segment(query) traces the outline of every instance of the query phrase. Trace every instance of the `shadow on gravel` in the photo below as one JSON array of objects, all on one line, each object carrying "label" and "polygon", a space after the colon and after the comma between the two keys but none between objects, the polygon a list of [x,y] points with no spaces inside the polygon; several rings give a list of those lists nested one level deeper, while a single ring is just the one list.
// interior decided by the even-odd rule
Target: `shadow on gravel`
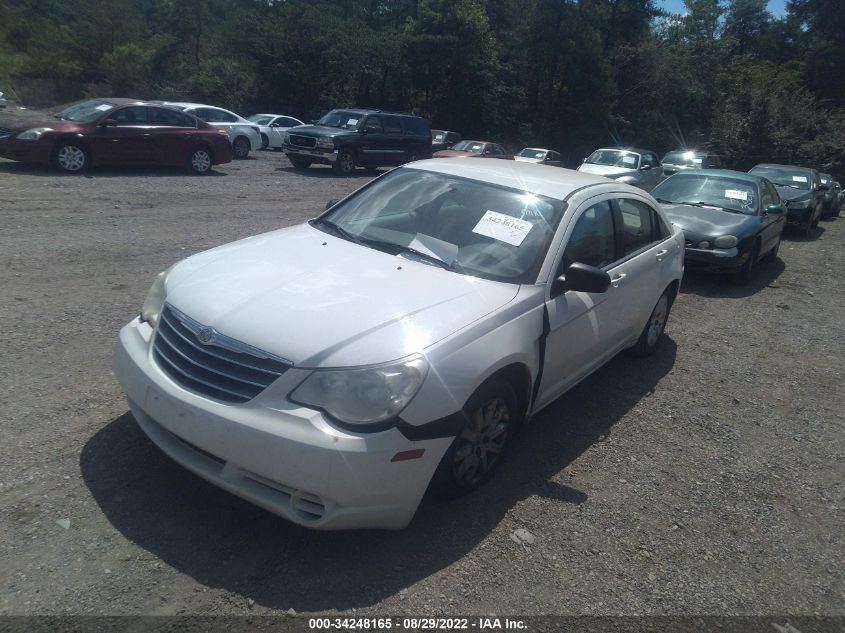
[{"label": "shadow on gravel", "polygon": [[752,272],[753,277],[749,286],[738,286],[733,283],[729,275],[701,272],[690,270],[685,272],[681,288],[682,293],[696,294],[703,297],[726,298],[745,298],[757,293],[764,288],[775,282],[785,269],[785,265],[779,257],[772,261],[761,261]]},{"label": "shadow on gravel", "polygon": [[146,166],[97,166],[86,170],[80,174],[69,174],[60,172],[46,165],[36,165],[27,163],[11,162],[0,162],[0,174],[12,174],[42,177],[60,178],[141,177],[164,177],[183,176],[187,178],[199,178],[213,176],[227,176],[228,174],[218,171],[214,168],[203,176],[197,176],[182,168],[176,167]]},{"label": "shadow on gravel", "polygon": [[402,531],[317,532],[298,527],[214,487],[173,463],[148,440],[128,413],[110,422],[87,442],[79,459],[85,483],[107,518],[120,533],[173,568],[207,586],[240,594],[270,608],[315,611],[370,606],[458,561],[484,540],[519,501],[538,494],[561,504],[581,504],[588,494],[553,481],[560,471],[596,443],[602,441],[629,410],[649,394],[674,365],[677,345],[668,336],[655,356],[644,360],[622,354],[542,412],[527,426],[497,477],[472,495],[451,502],[425,500],[410,526]]},{"label": "shadow on gravel", "polygon": [[[783,233],[783,239],[792,242],[812,242],[822,237],[826,230],[821,223],[817,227],[811,228],[808,236],[802,236],[798,230],[789,228],[785,229]],[[829,219],[820,221],[826,223],[830,221]]]},{"label": "shadow on gravel", "polygon": [[373,178],[385,172],[382,171],[367,171],[360,169],[356,169],[352,175],[348,176],[336,175],[330,166],[320,165],[313,165],[306,169],[298,169],[288,165],[288,166],[277,167],[275,171],[279,171],[306,177],[319,178],[345,179],[354,178]]}]

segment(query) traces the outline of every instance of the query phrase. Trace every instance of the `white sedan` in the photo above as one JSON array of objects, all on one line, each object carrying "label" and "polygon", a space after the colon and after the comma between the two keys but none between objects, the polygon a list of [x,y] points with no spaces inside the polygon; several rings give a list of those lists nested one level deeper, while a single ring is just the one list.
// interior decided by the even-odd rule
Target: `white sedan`
[{"label": "white sedan", "polygon": [[491,478],[521,425],[626,347],[646,356],[657,350],[683,274],[684,235],[667,221],[656,201],[641,189],[577,171],[516,162],[437,159],[408,164],[372,181],[308,223],[254,236],[189,257],[158,275],[138,316],[121,330],[113,365],[140,428],[171,458],[216,485],[292,521],[317,529],[368,528],[400,529],[409,523],[430,484],[446,496],[467,493]]},{"label": "white sedan", "polygon": [[232,145],[234,157],[238,159],[245,159],[251,150],[258,150],[262,148],[262,142],[259,127],[250,121],[232,112],[217,107],[194,103],[176,102],[163,102],[164,104],[181,109],[214,126],[226,130]]},{"label": "white sedan", "polygon": [[259,127],[263,149],[267,149],[271,148],[281,152],[283,138],[286,131],[293,127],[304,125],[302,121],[285,115],[271,114],[255,114],[246,119]]}]

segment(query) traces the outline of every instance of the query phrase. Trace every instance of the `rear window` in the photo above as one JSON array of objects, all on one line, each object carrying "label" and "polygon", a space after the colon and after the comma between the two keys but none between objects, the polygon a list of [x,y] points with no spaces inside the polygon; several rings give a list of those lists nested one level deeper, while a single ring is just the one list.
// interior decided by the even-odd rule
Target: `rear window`
[{"label": "rear window", "polygon": [[430,134],[430,129],[427,123],[422,118],[405,116],[407,117],[400,117],[405,134],[428,137]]}]

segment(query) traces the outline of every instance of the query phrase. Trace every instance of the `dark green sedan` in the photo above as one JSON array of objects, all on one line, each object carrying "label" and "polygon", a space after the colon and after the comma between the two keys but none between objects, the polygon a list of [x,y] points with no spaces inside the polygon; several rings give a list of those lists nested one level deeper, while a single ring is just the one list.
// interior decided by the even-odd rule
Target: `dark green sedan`
[{"label": "dark green sedan", "polygon": [[746,285],[750,282],[755,264],[763,258],[775,259],[777,254],[786,220],[785,208],[774,185],[764,177],[748,173],[726,170],[689,170],[674,175],[660,183],[651,193],[663,207],[668,219],[683,230],[685,238],[685,266],[689,269],[698,269],[730,274],[737,284]]}]

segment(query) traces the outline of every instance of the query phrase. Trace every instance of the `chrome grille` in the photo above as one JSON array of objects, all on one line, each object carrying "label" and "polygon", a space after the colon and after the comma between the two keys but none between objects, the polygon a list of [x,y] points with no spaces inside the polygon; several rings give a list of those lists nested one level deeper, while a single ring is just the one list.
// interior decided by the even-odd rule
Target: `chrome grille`
[{"label": "chrome grille", "polygon": [[0,139],[10,137],[14,132],[15,131],[9,128],[1,127],[0,128]]},{"label": "chrome grille", "polygon": [[[249,401],[266,388],[289,368],[290,363],[223,335],[197,322],[167,304],[162,312],[153,347],[153,355],[160,368],[174,381],[187,389],[218,400],[231,403],[241,403]],[[205,344],[199,338],[201,334],[211,337]]]},{"label": "chrome grille", "polygon": [[316,142],[315,138],[311,137],[296,135],[290,135],[290,140],[293,145],[309,148],[315,147]]}]

